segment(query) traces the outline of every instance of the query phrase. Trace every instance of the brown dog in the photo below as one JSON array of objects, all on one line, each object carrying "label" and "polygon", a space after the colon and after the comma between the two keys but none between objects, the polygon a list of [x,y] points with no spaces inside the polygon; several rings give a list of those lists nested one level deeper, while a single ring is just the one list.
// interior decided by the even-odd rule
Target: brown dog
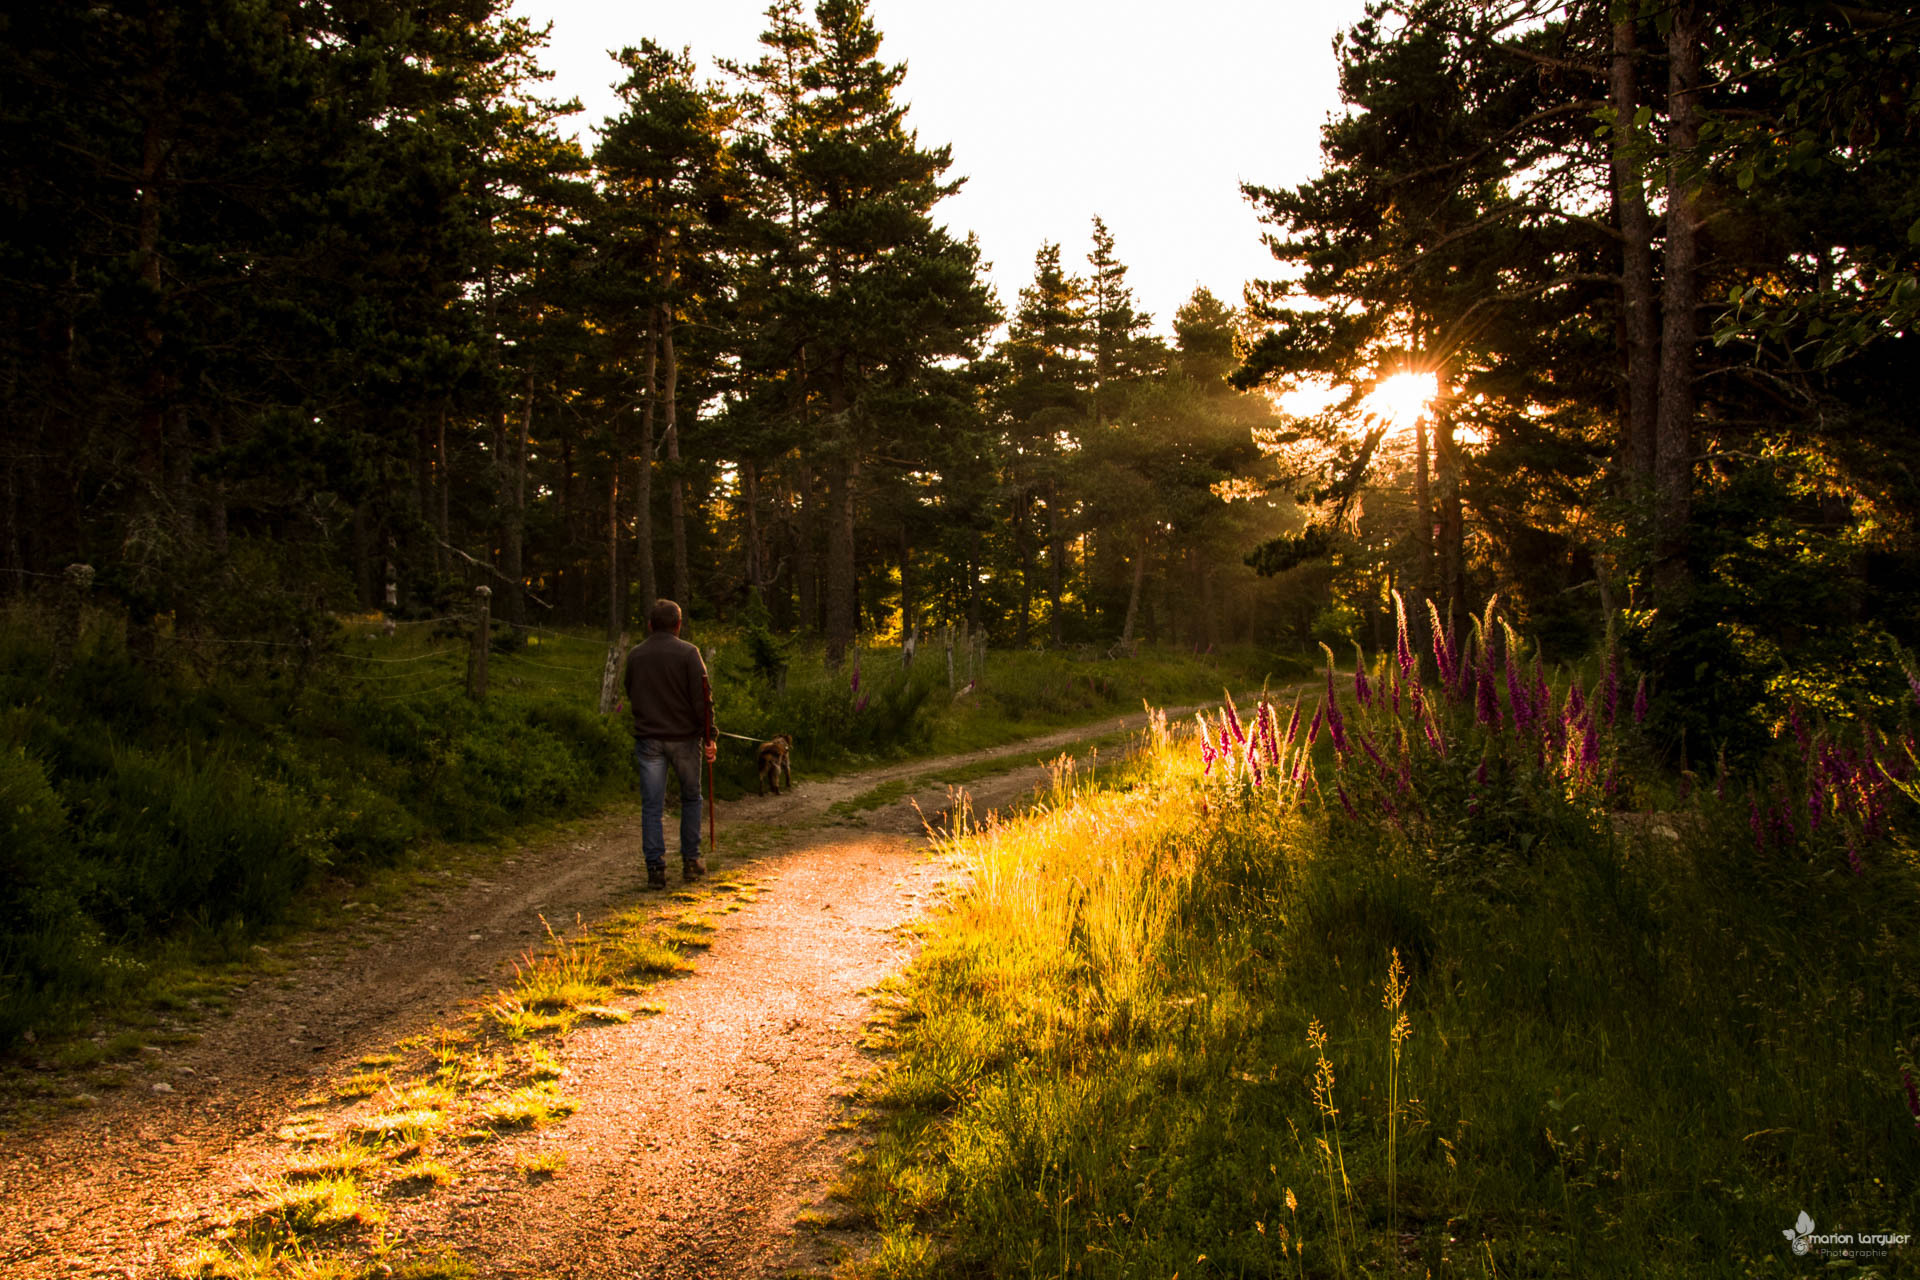
[{"label": "brown dog", "polygon": [[757,763],[760,785],[760,794],[764,795],[770,786],[776,796],[781,793],[780,782],[783,778],[789,790],[792,786],[790,763],[791,741],[789,735],[781,734],[769,741],[760,744],[757,751]]}]

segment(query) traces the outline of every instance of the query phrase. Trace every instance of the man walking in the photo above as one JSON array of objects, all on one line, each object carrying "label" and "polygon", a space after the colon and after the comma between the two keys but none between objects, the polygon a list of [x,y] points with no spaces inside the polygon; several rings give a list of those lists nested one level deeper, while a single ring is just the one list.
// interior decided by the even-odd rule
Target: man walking
[{"label": "man walking", "polygon": [[666,888],[667,880],[663,815],[667,769],[670,763],[679,781],[681,798],[680,849],[684,881],[695,881],[707,871],[699,849],[702,810],[701,765],[716,758],[711,692],[706,669],[697,647],[679,639],[683,613],[676,602],[660,598],[648,613],[649,636],[627,654],[623,684],[634,719],[635,747],[642,802],[642,847],[650,888]]}]

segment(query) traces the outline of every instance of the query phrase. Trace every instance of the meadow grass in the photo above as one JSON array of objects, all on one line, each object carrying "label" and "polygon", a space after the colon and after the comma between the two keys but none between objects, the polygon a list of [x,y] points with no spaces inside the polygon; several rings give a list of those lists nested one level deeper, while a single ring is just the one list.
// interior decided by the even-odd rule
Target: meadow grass
[{"label": "meadow grass", "polygon": [[[953,834],[944,850],[970,872],[891,999],[879,1042],[891,1053],[860,1100],[880,1117],[873,1144],[849,1168],[844,1192],[880,1243],[858,1272],[867,1276],[1786,1276],[1800,1269],[1781,1234],[1804,1208],[1828,1231],[1920,1231],[1920,1136],[1901,1079],[1920,1046],[1920,878],[1909,839],[1855,875],[1752,852],[1743,820],[1709,802],[1681,818],[1540,825],[1524,856],[1464,876],[1449,860],[1417,856],[1383,823],[1353,822],[1317,803],[1206,786],[1178,727],[1134,758],[1125,787],[1099,791],[1068,777],[1035,815]],[[1850,1273],[1903,1275],[1920,1257],[1909,1247]]]}]

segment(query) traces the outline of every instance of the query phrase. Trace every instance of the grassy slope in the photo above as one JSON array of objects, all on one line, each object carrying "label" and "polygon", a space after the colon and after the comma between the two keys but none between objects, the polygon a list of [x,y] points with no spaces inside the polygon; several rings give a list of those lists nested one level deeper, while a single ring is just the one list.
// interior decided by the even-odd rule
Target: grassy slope
[{"label": "grassy slope", "polygon": [[[1806,1208],[1824,1231],[1920,1231],[1920,1133],[1902,1095],[1901,1069],[1920,1045],[1920,884],[1910,844],[1854,877],[1753,858],[1741,814],[1707,802],[1675,825],[1658,819],[1564,840],[1548,832],[1533,861],[1467,893],[1326,815],[1201,801],[1185,749],[1141,758],[1127,789],[1059,794],[1048,813],[959,840],[973,885],[932,927],[923,954],[894,995],[893,1055],[868,1097],[883,1118],[878,1142],[848,1176],[854,1210],[884,1231],[867,1275],[1166,1277],[1172,1275],[1739,1276],[1795,1273],[1781,1233]],[[1408,974],[1408,1037],[1397,1060],[1384,982],[1396,951]],[[1872,1267],[1889,1276],[1920,1263],[1912,1248]]]}]

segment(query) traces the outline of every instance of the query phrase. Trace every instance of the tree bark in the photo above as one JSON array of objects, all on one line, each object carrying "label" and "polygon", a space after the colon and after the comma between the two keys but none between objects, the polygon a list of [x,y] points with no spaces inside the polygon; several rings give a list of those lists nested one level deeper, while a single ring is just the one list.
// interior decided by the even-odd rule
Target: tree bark
[{"label": "tree bark", "polygon": [[445,578],[451,572],[450,553],[450,494],[451,486],[446,433],[448,411],[444,399],[437,413],[435,432],[435,527],[438,544],[436,548],[436,568],[439,576]]},{"label": "tree bark", "polygon": [[1049,534],[1049,555],[1050,637],[1052,645],[1057,648],[1064,644],[1064,621],[1063,610],[1066,546],[1064,526],[1059,508],[1060,502],[1057,479],[1050,476],[1047,482],[1047,499]]},{"label": "tree bark", "polygon": [[606,636],[610,644],[617,640],[624,626],[626,611],[619,561],[619,476],[618,453],[615,449],[609,468],[607,500],[607,583],[609,595]]},{"label": "tree bark", "polygon": [[1696,329],[1698,244],[1697,190],[1699,130],[1698,90],[1705,23],[1699,4],[1682,2],[1673,10],[1669,35],[1669,137],[1667,222],[1662,301],[1662,333],[1655,459],[1656,599],[1683,594],[1687,586],[1686,535],[1690,511]]},{"label": "tree bark", "polygon": [[1031,611],[1032,587],[1032,551],[1029,535],[1029,518],[1030,504],[1025,493],[1016,486],[1013,499],[1014,509],[1014,534],[1020,581],[1019,605],[1015,629],[1015,646],[1023,649],[1028,645]]},{"label": "tree bark", "polygon": [[680,360],[674,351],[674,328],[669,323],[659,341],[666,356],[666,426],[666,469],[672,478],[666,490],[666,516],[674,544],[674,597],[683,609],[693,605],[693,574],[687,570],[687,478],[680,473]]},{"label": "tree bark", "polygon": [[1448,390],[1443,384],[1440,396],[1436,397],[1435,436],[1437,471],[1436,500],[1440,542],[1439,554],[1440,586],[1444,617],[1457,634],[1464,634],[1468,607],[1465,598],[1464,519],[1460,480],[1459,451],[1453,435],[1452,408],[1447,402]]},{"label": "tree bark", "polygon": [[1626,375],[1626,401],[1617,456],[1629,496],[1642,502],[1653,490],[1656,453],[1656,421],[1660,355],[1654,311],[1652,228],[1637,149],[1636,115],[1638,108],[1636,22],[1629,7],[1620,6],[1621,19],[1614,24],[1609,94],[1615,118],[1611,147],[1611,170],[1617,225],[1622,237],[1622,336]]},{"label": "tree bark", "polygon": [[526,488],[531,419],[534,407],[534,377],[530,368],[524,377],[522,389],[523,404],[512,452],[508,498],[508,517],[503,549],[504,575],[507,581],[507,617],[514,625],[523,625],[527,622],[525,579]]},{"label": "tree bark", "polygon": [[744,526],[743,545],[745,577],[749,591],[763,591],[766,585],[761,552],[761,538],[758,515],[759,499],[759,475],[757,462],[749,457],[740,461],[739,470]]},{"label": "tree bark", "polygon": [[1435,592],[1434,513],[1430,475],[1429,414],[1423,412],[1415,421],[1416,465],[1414,483],[1416,514],[1415,546],[1416,570],[1414,577],[1416,599],[1409,602],[1409,617],[1424,616],[1424,604]]},{"label": "tree bark", "polygon": [[641,436],[637,453],[637,481],[634,499],[636,519],[635,551],[637,588],[643,609],[650,609],[659,593],[653,554],[652,498],[655,415],[657,400],[657,366],[661,329],[661,308],[654,308],[648,315],[643,362]]},{"label": "tree bark", "polygon": [[968,545],[967,558],[966,622],[970,630],[977,631],[981,624],[981,597],[979,589],[980,564],[982,559],[983,535],[977,528],[972,532]]},{"label": "tree bark", "polygon": [[914,636],[916,603],[913,595],[912,558],[908,527],[903,519],[899,532],[900,608],[900,628],[903,646]]},{"label": "tree bark", "polygon": [[800,486],[798,512],[795,528],[796,589],[801,628],[816,632],[822,628],[819,559],[817,552],[817,519],[819,499],[811,465],[802,460],[800,467]]},{"label": "tree bark", "polygon": [[670,317],[661,337],[665,368],[664,377],[665,438],[669,475],[669,507],[674,597],[684,610],[691,608],[691,587],[685,519],[685,481],[680,469],[681,455],[677,408],[678,372],[677,356]]},{"label": "tree bark", "polygon": [[854,539],[854,489],[858,473],[857,460],[841,455],[830,459],[827,466],[828,512],[826,584],[826,629],[828,664],[837,668],[856,635],[857,610]]},{"label": "tree bark", "polygon": [[1133,644],[1136,624],[1139,617],[1149,549],[1149,535],[1142,533],[1134,557],[1131,585],[1121,639],[1122,646],[1129,647]]}]

